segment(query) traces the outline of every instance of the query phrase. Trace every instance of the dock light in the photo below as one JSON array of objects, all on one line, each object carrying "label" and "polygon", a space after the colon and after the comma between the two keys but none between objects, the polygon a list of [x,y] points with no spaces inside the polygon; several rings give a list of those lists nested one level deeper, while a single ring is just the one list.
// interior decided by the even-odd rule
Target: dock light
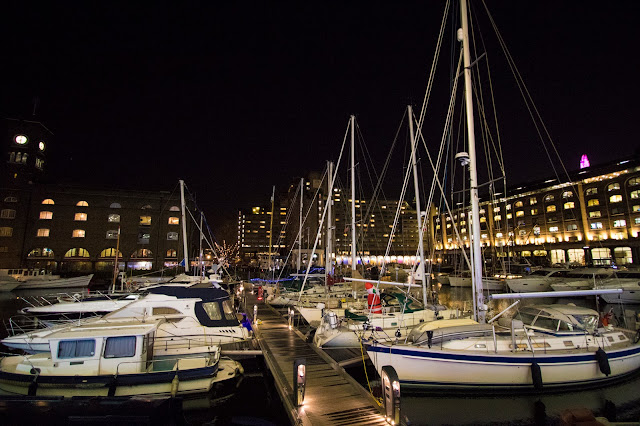
[{"label": "dock light", "polygon": [[293,384],[293,389],[294,405],[298,407],[303,405],[306,383],[306,359],[304,358],[295,359],[293,373],[294,373]]},{"label": "dock light", "polygon": [[385,418],[390,425],[400,424],[400,382],[396,370],[391,366],[383,366],[382,371],[382,389],[385,414]]},{"label": "dock light", "polygon": [[292,330],[293,326],[293,320],[295,313],[293,309],[292,308],[289,312],[288,325],[289,330]]},{"label": "dock light", "polygon": [[255,324],[256,326],[258,319],[257,315],[258,309],[257,305],[254,305],[253,314],[254,312],[253,318],[254,322],[254,326]]}]

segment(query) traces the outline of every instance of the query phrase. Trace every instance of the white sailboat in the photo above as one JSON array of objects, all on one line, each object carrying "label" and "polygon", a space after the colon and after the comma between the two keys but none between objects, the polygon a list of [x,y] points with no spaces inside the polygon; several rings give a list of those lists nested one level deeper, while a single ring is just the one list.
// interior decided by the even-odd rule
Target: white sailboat
[{"label": "white sailboat", "polygon": [[469,152],[462,155],[469,166],[472,215],[472,265],[475,320],[442,320],[416,326],[403,344],[375,341],[366,345],[369,357],[381,375],[384,366],[393,366],[403,387],[427,387],[431,388],[511,390],[515,389],[538,390],[544,387],[562,388],[604,383],[631,373],[640,368],[640,336],[637,332],[609,326],[598,327],[599,314],[595,311],[570,305],[548,305],[520,308],[519,314],[504,328],[485,320],[486,307],[482,290],[482,263],[480,247],[480,229],[473,112],[471,101],[472,93],[469,38],[467,23],[467,1],[461,0],[460,7],[462,29],[457,32],[463,51],[467,125]]}]

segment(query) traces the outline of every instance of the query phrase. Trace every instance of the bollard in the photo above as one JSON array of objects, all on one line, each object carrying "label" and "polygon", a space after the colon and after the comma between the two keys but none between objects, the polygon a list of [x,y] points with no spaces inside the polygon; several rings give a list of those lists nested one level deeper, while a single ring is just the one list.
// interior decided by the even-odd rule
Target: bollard
[{"label": "bollard", "polygon": [[257,324],[258,317],[257,319],[258,306],[256,305],[254,305],[253,314],[254,314],[253,317],[254,325],[258,325]]},{"label": "bollard", "polygon": [[292,308],[289,312],[288,319],[288,324],[289,330],[292,330],[293,326],[293,319],[295,314],[293,309]]},{"label": "bollard", "polygon": [[293,373],[294,373],[293,384],[293,391],[294,405],[297,407],[303,405],[305,392],[306,382],[306,359],[304,358],[295,359]]},{"label": "bollard", "polygon": [[383,366],[382,371],[382,389],[384,401],[385,418],[387,422],[393,425],[400,425],[400,383],[396,370],[391,366]]}]

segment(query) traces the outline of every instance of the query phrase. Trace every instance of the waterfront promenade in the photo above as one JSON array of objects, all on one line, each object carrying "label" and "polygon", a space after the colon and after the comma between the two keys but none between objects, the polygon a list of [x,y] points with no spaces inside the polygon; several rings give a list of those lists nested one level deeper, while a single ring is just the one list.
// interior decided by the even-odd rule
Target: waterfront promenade
[{"label": "waterfront promenade", "polygon": [[[288,320],[263,301],[257,301],[256,296],[248,293],[246,301],[247,309],[251,313],[254,305],[258,306],[257,317],[260,323],[253,326],[259,345],[263,352],[266,365],[273,376],[274,382],[292,424],[313,425],[387,425],[381,410],[372,396],[327,355],[306,341],[303,335],[294,329],[289,329]],[[303,406],[297,407],[294,402],[293,376],[294,363],[298,359],[304,359],[306,363],[306,388]]]}]

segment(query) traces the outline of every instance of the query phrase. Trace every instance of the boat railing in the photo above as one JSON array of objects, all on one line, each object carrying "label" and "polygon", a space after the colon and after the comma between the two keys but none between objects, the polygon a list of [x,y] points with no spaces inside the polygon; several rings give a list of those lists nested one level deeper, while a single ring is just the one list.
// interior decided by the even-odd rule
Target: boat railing
[{"label": "boat railing", "polygon": [[117,364],[115,376],[126,373],[121,373],[121,370],[128,372],[132,370],[144,371],[148,373],[157,372],[180,371],[181,362],[190,364],[189,368],[200,367],[205,367],[213,365],[216,355],[213,353],[201,356],[191,356],[171,358],[166,358],[149,360],[135,361],[124,361]]},{"label": "boat railing", "polygon": [[55,319],[45,319],[27,315],[17,315],[9,318],[2,323],[8,336],[11,336],[49,329],[57,326],[79,321],[78,319],[71,319],[67,317],[61,317],[59,316]]}]

